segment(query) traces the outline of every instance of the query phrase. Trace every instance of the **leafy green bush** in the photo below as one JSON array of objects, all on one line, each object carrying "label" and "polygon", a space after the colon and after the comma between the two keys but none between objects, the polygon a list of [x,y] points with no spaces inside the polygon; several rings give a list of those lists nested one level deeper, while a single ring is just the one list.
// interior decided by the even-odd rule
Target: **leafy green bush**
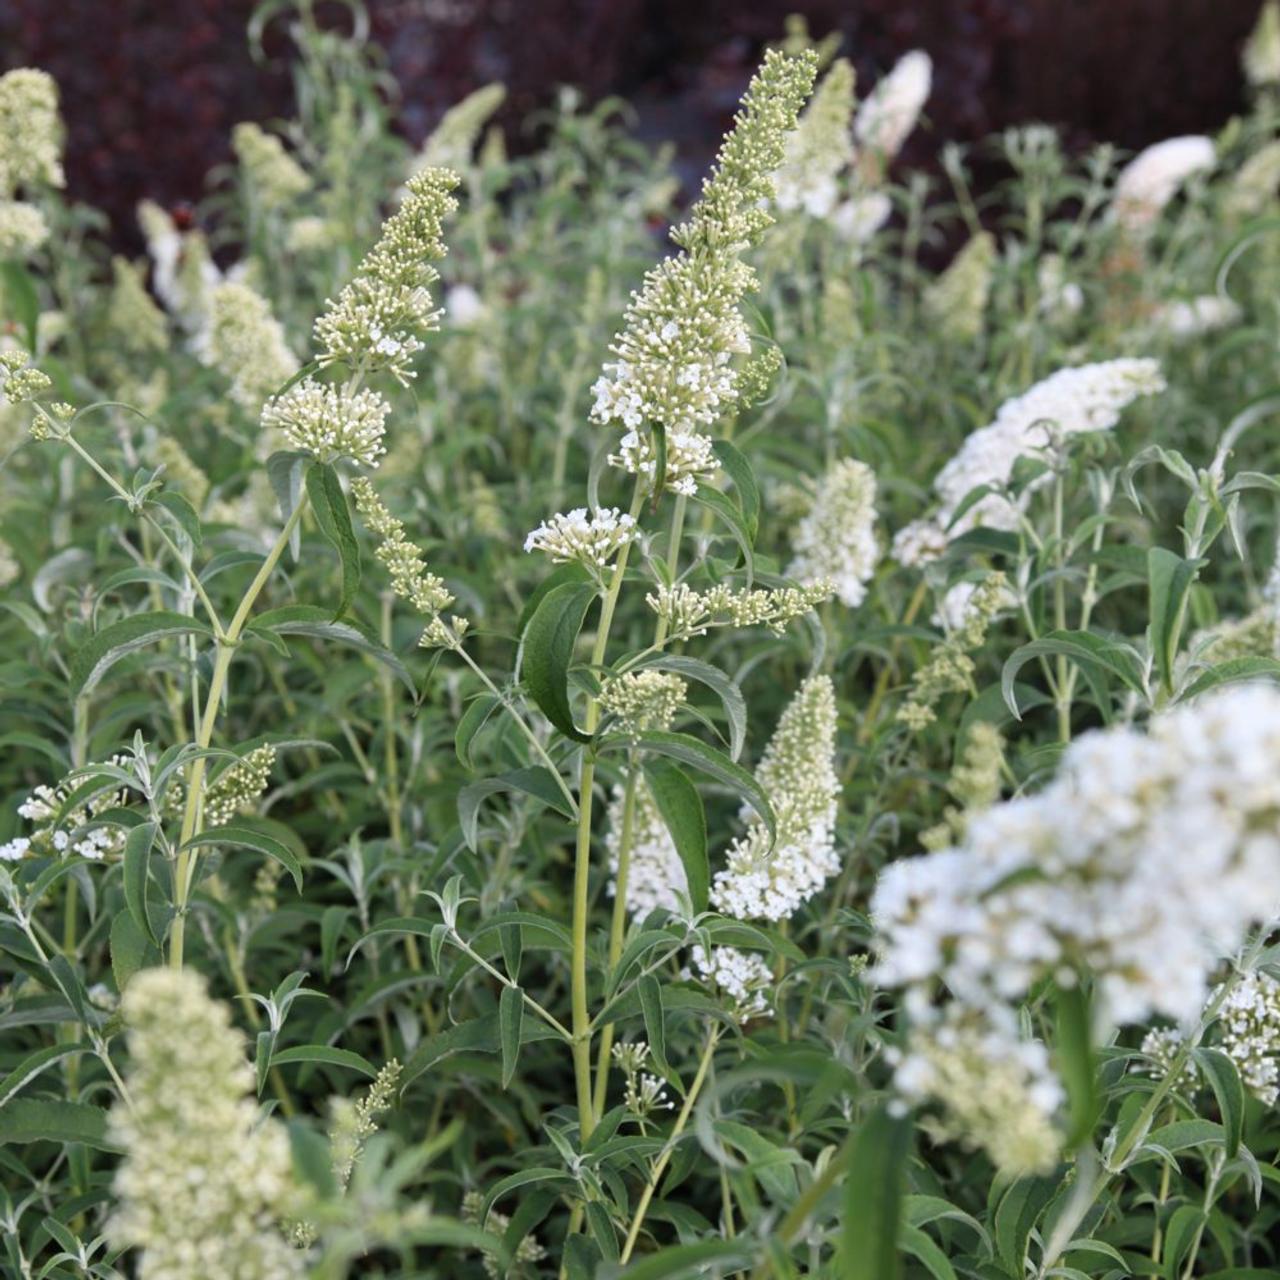
[{"label": "leafy green bush", "polygon": [[[1122,166],[1109,148],[1074,160],[1037,124],[992,140],[1007,180],[979,192],[961,151],[943,154],[946,186],[892,164],[928,97],[929,59],[913,53],[858,102],[851,67],[797,25],[764,59],[701,192],[677,214],[670,157],[628,139],[621,107],[560,97],[530,155],[512,160],[488,121],[503,95],[493,86],[458,104],[417,157],[393,140],[377,52],[296,14],[298,116],[273,131],[244,124],[196,227],[144,204],[149,263],[107,259],[97,216],[62,201],[56,86],[33,69],[0,77],[0,588],[0,890],[4,1267],[12,1277],[691,1276],[1249,1277],[1273,1274],[1280,1018],[1280,580],[1275,561],[1280,12],[1269,5],[1247,53],[1256,106],[1216,138],[1171,139]],[[649,229],[673,218],[666,257]]]}]

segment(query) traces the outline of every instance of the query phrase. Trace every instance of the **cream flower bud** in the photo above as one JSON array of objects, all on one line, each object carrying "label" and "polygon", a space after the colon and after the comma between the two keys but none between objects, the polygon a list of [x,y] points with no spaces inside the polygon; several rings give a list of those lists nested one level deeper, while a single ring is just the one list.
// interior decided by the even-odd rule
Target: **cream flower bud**
[{"label": "cream flower bud", "polygon": [[368,387],[355,392],[345,385],[321,384],[309,376],[281,394],[268,400],[262,409],[262,426],[281,430],[293,448],[312,453],[321,463],[347,457],[363,466],[376,467],[384,446],[385,421],[390,411],[389,402]]}]

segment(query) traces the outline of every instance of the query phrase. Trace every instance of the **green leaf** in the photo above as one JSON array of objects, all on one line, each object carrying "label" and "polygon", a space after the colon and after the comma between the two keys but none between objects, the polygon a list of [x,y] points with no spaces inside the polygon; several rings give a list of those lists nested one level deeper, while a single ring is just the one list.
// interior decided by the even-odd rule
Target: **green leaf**
[{"label": "green leaf", "polygon": [[956,1280],[956,1273],[950,1262],[936,1243],[920,1228],[912,1226],[903,1226],[901,1237],[901,1246],[903,1251],[917,1258],[936,1280]]},{"label": "green leaf", "polygon": [[25,330],[25,346],[30,353],[37,350],[37,333],[40,308],[37,290],[31,276],[22,265],[15,261],[0,262],[0,281],[3,285],[4,313],[14,318]]},{"label": "green leaf", "polygon": [[0,1145],[11,1143],[23,1144],[41,1141],[64,1143],[79,1143],[96,1149],[110,1152],[120,1150],[107,1139],[107,1112],[101,1108],[79,1103],[18,1098],[12,1100],[0,1110]]},{"label": "green leaf", "polygon": [[752,467],[746,456],[738,447],[728,440],[718,439],[713,442],[713,450],[721,466],[732,482],[737,493],[745,529],[753,543],[757,535],[761,503],[759,490]]},{"label": "green leaf", "polygon": [[133,974],[141,969],[159,965],[161,958],[159,948],[149,940],[147,934],[140,928],[128,910],[116,914],[112,922],[110,932],[110,951],[112,968],[118,990],[123,991]]},{"label": "green leaf", "polygon": [[1280,680],[1280,659],[1258,656],[1253,656],[1227,660],[1212,667],[1202,673],[1180,692],[1178,701],[1188,701],[1219,685],[1265,678]]},{"label": "green leaf", "polygon": [[1004,1194],[995,1212],[994,1231],[998,1254],[1011,1277],[1023,1277],[1027,1271],[1024,1265],[1028,1241],[1032,1228],[1051,1196],[1056,1183],[1053,1179],[1029,1176],[1017,1179]]},{"label": "green leaf", "polygon": [[127,909],[138,927],[152,943],[159,947],[159,941],[154,932],[147,910],[147,892],[149,880],[149,858],[159,826],[154,822],[145,822],[131,830],[126,839],[123,852],[123,885]]},{"label": "green leaf", "polygon": [[500,698],[493,694],[483,693],[473,699],[459,721],[455,734],[455,753],[462,766],[469,770],[475,766],[471,753],[476,737],[490,718],[502,705]]},{"label": "green leaf", "polygon": [[45,1070],[69,1055],[92,1051],[92,1045],[86,1042],[56,1044],[35,1051],[25,1058],[0,1081],[0,1108],[4,1107],[16,1093]]},{"label": "green leaf", "polygon": [[516,1070],[521,1040],[524,1011],[524,1002],[520,988],[512,986],[504,986],[499,999],[499,1019],[502,1061],[502,1088],[507,1090]]},{"label": "green leaf", "polygon": [[202,535],[200,517],[188,499],[177,490],[162,490],[154,496],[153,501],[166,510],[197,549],[202,545]]},{"label": "green leaf", "polygon": [[756,811],[770,832],[771,839],[776,837],[776,821],[767,794],[752,775],[734,762],[724,753],[687,734],[672,732],[652,732],[641,737],[637,745],[643,751],[664,756],[695,768],[731,789],[744,798]]},{"label": "green leaf", "polygon": [[590,742],[590,736],[579,731],[574,722],[568,696],[568,673],[577,639],[587,613],[597,593],[593,584],[568,582],[556,587],[543,597],[528,624],[523,637],[522,676],[525,688],[547,718],[561,733],[578,742]]},{"label": "green leaf", "polygon": [[586,1204],[586,1218],[591,1235],[604,1259],[611,1262],[617,1262],[620,1255],[616,1232],[607,1209],[601,1201],[593,1200]]},{"label": "green leaf", "polygon": [[694,497],[695,501],[712,511],[729,529],[740,549],[748,588],[752,586],[754,578],[753,536],[748,527],[743,513],[724,493],[701,485]]},{"label": "green leaf", "polygon": [[1164,1267],[1162,1274],[1171,1277],[1181,1276],[1180,1265],[1193,1240],[1206,1221],[1206,1216],[1201,1205],[1183,1204],[1176,1209],[1170,1217],[1164,1236],[1161,1259]]},{"label": "green leaf", "polygon": [[653,974],[647,974],[638,980],[637,986],[648,1043],[655,1063],[664,1077],[670,1077],[674,1074],[666,1058],[665,1025],[661,985]]},{"label": "green leaf", "polygon": [[729,727],[730,756],[735,762],[739,758],[745,739],[747,717],[745,700],[738,684],[716,668],[704,662],[679,655],[660,654],[637,664],[636,670],[653,667],[672,672],[703,684],[712,689],[721,700]]},{"label": "green leaf", "polygon": [[264,612],[253,619],[245,631],[269,635],[295,635],[336,641],[360,651],[388,668],[407,688],[416,700],[417,690],[413,679],[398,657],[351,621],[336,622],[328,611],[314,606],[292,605]]},{"label": "green leaf", "polygon": [[482,779],[463,788],[458,795],[458,812],[464,840],[472,852],[477,848],[479,806],[488,796],[504,791],[516,791],[530,796],[572,820],[575,815],[550,771],[541,765],[511,771],[494,778]]},{"label": "green leaf", "polygon": [[329,1143],[318,1133],[301,1121],[293,1120],[288,1123],[288,1129],[293,1167],[302,1186],[310,1186],[324,1200],[336,1195],[337,1188],[332,1166],[333,1158]]},{"label": "green leaf", "polygon": [[1203,561],[1187,560],[1161,547],[1151,547],[1148,552],[1149,613],[1148,633],[1150,647],[1155,659],[1160,681],[1166,691],[1171,691],[1174,664],[1184,619],[1188,593]]},{"label": "green leaf", "polygon": [[523,604],[517,623],[515,633],[518,639],[522,637],[528,624],[544,597],[557,587],[569,583],[586,583],[591,581],[590,575],[583,565],[571,562],[556,567],[535,587]]},{"label": "green leaf", "polygon": [[1193,1058],[1212,1088],[1218,1104],[1226,1137],[1225,1151],[1228,1159],[1234,1158],[1240,1147],[1243,1129],[1245,1102],[1244,1089],[1237,1069],[1231,1058],[1221,1050],[1202,1046],[1193,1049]]},{"label": "green leaf", "polygon": [[892,1116],[884,1105],[867,1118],[852,1139],[846,1180],[842,1229],[842,1280],[890,1280],[900,1273],[898,1244],[902,1217],[903,1183],[910,1141],[910,1127],[905,1119]]},{"label": "green leaf", "polygon": [[671,836],[684,868],[691,902],[695,912],[700,913],[708,909],[710,881],[705,810],[698,790],[678,767],[663,760],[646,760],[643,767],[645,782]]},{"label": "green leaf", "polygon": [[361,567],[359,545],[353,529],[346,497],[333,465],[316,462],[307,469],[305,484],[320,531],[339,553],[342,571],[342,587],[339,605],[333,616],[333,622],[339,621],[348,609],[359,587],[361,576]]},{"label": "green leaf", "polygon": [[1066,1146],[1073,1148],[1083,1142],[1091,1133],[1100,1109],[1090,1023],[1089,1000],[1081,982],[1077,980],[1074,986],[1059,986],[1057,996],[1057,1051],[1060,1070],[1070,1103],[1070,1122]]},{"label": "green leaf", "polygon": [[1003,696],[1015,719],[1022,719],[1013,693],[1017,674],[1026,663],[1038,657],[1062,655],[1072,660],[1081,670],[1090,684],[1100,708],[1106,713],[1109,709],[1105,683],[1100,676],[1100,671],[1110,672],[1131,690],[1145,696],[1142,666],[1137,656],[1129,646],[1110,641],[1091,632],[1077,631],[1054,631],[1017,649],[1004,664],[1001,682]]},{"label": "green leaf", "polygon": [[129,616],[114,623],[97,632],[73,654],[70,666],[70,682],[73,699],[89,693],[114,664],[147,645],[158,643],[168,638],[187,635],[212,636],[212,631],[207,624],[189,615],[163,610]]},{"label": "green leaf", "polygon": [[226,846],[251,849],[279,862],[289,873],[293,879],[298,893],[302,893],[303,883],[302,867],[297,856],[288,847],[274,837],[250,827],[239,825],[228,825],[209,829],[194,836],[183,845],[183,849],[209,845]]},{"label": "green leaf", "polygon": [[291,1047],[271,1054],[270,1067],[298,1063],[318,1063],[352,1069],[374,1079],[378,1070],[365,1058],[355,1052],[326,1045],[311,1044]]},{"label": "green leaf", "polygon": [[708,1264],[716,1263],[723,1269],[744,1269],[752,1263],[754,1252],[749,1243],[739,1240],[712,1239],[664,1248],[624,1267],[605,1264],[597,1273],[597,1280],[689,1280],[706,1275]]},{"label": "green leaf", "polygon": [[[311,455],[302,451],[277,451],[269,457],[266,464],[268,478],[279,505],[282,522],[287,523],[301,498],[306,470],[312,461]],[[300,525],[295,525],[290,537],[290,553],[295,562],[299,559],[301,530]]]}]

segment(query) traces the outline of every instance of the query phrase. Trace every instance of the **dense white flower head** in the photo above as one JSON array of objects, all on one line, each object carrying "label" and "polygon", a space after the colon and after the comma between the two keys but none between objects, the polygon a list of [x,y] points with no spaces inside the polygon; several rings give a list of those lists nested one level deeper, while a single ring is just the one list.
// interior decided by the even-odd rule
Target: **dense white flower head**
[{"label": "dense white flower head", "polygon": [[390,412],[390,405],[382,396],[368,388],[353,392],[348,385],[323,384],[308,376],[281,394],[268,400],[262,410],[262,426],[281,430],[293,448],[312,453],[320,462],[330,462],[338,458],[348,458],[364,466],[377,466],[379,456],[384,453],[385,420]]},{"label": "dense white flower head", "polygon": [[1140,1022],[1157,1013],[1182,1023],[1195,1019],[1205,1001],[1210,974],[1222,956],[1236,949],[1249,925],[1274,915],[1280,895],[1280,689],[1250,684],[1219,692],[1155,718],[1146,734],[1127,726],[1086,734],[1067,749],[1057,778],[1041,792],[1004,802],[972,818],[961,846],[891,864],[882,872],[871,904],[881,943],[876,976],[883,985],[908,987],[912,1017],[928,1020],[936,983],[965,1005],[987,1012],[1018,1000],[1039,980],[1077,962],[1092,971],[1104,1009],[1117,1024]]},{"label": "dense white flower head", "polygon": [[11,200],[0,197],[0,261],[25,259],[42,246],[48,238],[49,230],[45,217],[37,206],[23,201]]},{"label": "dense white flower head", "polygon": [[603,683],[599,697],[601,708],[615,718],[622,731],[635,737],[648,732],[667,730],[686,697],[687,685],[678,675],[653,668],[607,678]]},{"label": "dense white flower head", "polygon": [[[609,348],[614,355],[593,387],[592,420],[602,425],[617,422],[630,433],[646,433],[650,423],[660,423],[691,458],[706,458],[707,450],[696,433],[734,406],[739,397],[739,376],[731,361],[750,352],[750,337],[739,304],[757,285],[755,274],[742,260],[743,251],[757,242],[772,220],[768,210],[776,196],[771,176],[784,161],[786,143],[814,78],[817,58],[810,52],[792,58],[773,49],[752,81],[699,200],[671,237],[681,251],[652,267],[628,306],[622,329]],[[652,464],[637,435],[612,460],[637,472]],[[689,466],[683,474],[694,478],[699,472]]]},{"label": "dense white flower head", "polygon": [[1214,144],[1207,136],[1189,135],[1169,139],[1146,148],[1127,164],[1118,177],[1112,199],[1112,214],[1123,228],[1132,233],[1140,233],[1150,229],[1163,209],[1187,180],[1195,175],[1212,169],[1216,162]]},{"label": "dense white flower head", "polygon": [[1214,294],[1163,303],[1151,314],[1150,325],[1154,331],[1175,341],[1183,341],[1227,328],[1237,323],[1243,315],[1240,306],[1230,297]]},{"label": "dense white flower head", "polygon": [[46,72],[32,68],[18,68],[0,75],[0,197],[10,196],[20,188],[33,185],[62,186],[64,181],[61,159],[62,133],[58,110],[58,91],[56,83]]},{"label": "dense white flower head", "polygon": [[[949,633],[961,632],[973,622],[975,608],[985,580],[963,580],[952,585],[945,594],[932,620],[937,625],[942,627]],[[1011,589],[1005,584],[1001,584],[997,592],[995,608],[1000,611],[1014,607],[1017,601]]]},{"label": "dense white flower head", "polygon": [[288,346],[283,327],[272,313],[269,302],[245,283],[224,282],[212,290],[209,328],[202,345],[203,358],[231,381],[230,397],[249,414],[257,414],[269,396],[298,372],[298,360]]},{"label": "dense white flower head", "polygon": [[727,853],[727,866],[715,875],[710,899],[717,910],[740,919],[787,920],[840,869],[834,841],[837,803],[841,788],[835,768],[836,709],[834,687],[829,677],[817,676],[806,680],[785,710],[755,774],[769,798],[777,823],[776,840],[771,844],[768,830],[758,818],[752,821],[745,836],[734,841]]},{"label": "dense white flower head", "polygon": [[[681,911],[681,897],[688,894],[687,876],[668,827],[646,785],[641,779],[636,785],[631,826],[630,855],[625,893],[627,910],[634,918],[641,919],[658,908],[674,913]],[[609,807],[606,846],[614,879],[610,885],[610,893],[616,895],[624,821],[624,792],[619,786],[615,791]]]},{"label": "dense white flower head", "polygon": [[1280,4],[1275,0],[1265,0],[1256,23],[1242,51],[1242,64],[1248,82],[1256,88],[1280,84]]},{"label": "dense white flower head", "polygon": [[852,65],[846,58],[836,60],[822,80],[786,143],[786,161],[773,175],[777,207],[784,211],[802,210],[816,219],[830,216],[839,198],[838,175],[850,162],[852,151],[850,132],[853,117],[855,77]]},{"label": "dense white flower head", "polygon": [[691,950],[692,967],[689,972],[707,982],[716,990],[730,998],[734,1016],[741,1022],[772,1015],[771,995],[774,977],[766,961],[759,954],[725,946],[716,946],[708,949],[696,944]]},{"label": "dense white flower head", "polygon": [[1218,1024],[1219,1046],[1234,1062],[1246,1089],[1267,1106],[1274,1106],[1280,1094],[1280,982],[1264,972],[1256,970],[1245,975],[1228,993],[1220,1008]]},{"label": "dense white flower head", "polygon": [[306,1255],[287,1241],[280,1226],[298,1204],[287,1133],[277,1120],[261,1120],[253,1096],[254,1074],[245,1058],[242,1037],[231,1026],[226,1007],[209,999],[203,979],[189,970],[153,969],[137,973],[126,986],[121,1003],[132,1061],[129,1084],[132,1107],[119,1103],[110,1114],[111,1137],[126,1153],[113,1182],[119,1205],[107,1225],[107,1234],[115,1247],[141,1250],[137,1271],[142,1280],[169,1280],[198,1276],[205,1280],[287,1280],[307,1274]]},{"label": "dense white flower head", "polygon": [[310,188],[309,176],[286,150],[279,138],[264,131],[256,123],[246,122],[237,125],[232,131],[232,146],[241,167],[251,198],[265,210],[276,211],[283,209]]},{"label": "dense white flower head", "polygon": [[683,582],[671,587],[659,587],[646,597],[646,604],[667,623],[669,638],[682,639],[705,635],[708,628],[714,626],[752,627],[766,626],[780,635],[789,623],[832,597],[834,591],[831,582],[823,580],[809,586],[762,589],[736,588],[727,583],[720,583],[705,591],[697,591]]},{"label": "dense white flower head", "polygon": [[892,202],[888,195],[881,191],[859,192],[834,209],[831,220],[832,225],[838,235],[855,246],[861,246],[868,242],[888,219],[892,211]]},{"label": "dense white flower head", "polygon": [[966,496],[981,486],[1004,486],[1011,480],[1017,459],[1071,436],[1113,429],[1122,411],[1138,397],[1162,392],[1166,386],[1157,361],[1146,358],[1124,358],[1060,370],[1003,404],[992,423],[972,433],[936,477],[933,487],[941,500],[935,514],[902,529],[894,540],[894,556],[904,565],[921,563],[936,557],[950,540],[980,525],[1009,530],[1017,527],[1020,508],[1001,493],[986,494],[955,518]]},{"label": "dense white flower head", "polygon": [[636,522],[632,516],[615,508],[600,508],[590,512],[585,508],[577,508],[565,513],[557,513],[528,534],[523,547],[526,552],[543,551],[556,562],[576,561],[596,571],[612,563],[619,550],[630,542],[636,531]]},{"label": "dense white flower head", "polygon": [[915,127],[931,89],[932,79],[932,60],[926,52],[917,50],[905,54],[893,68],[875,87],[859,108],[854,126],[854,135],[861,148],[878,153],[886,161],[893,159]]},{"label": "dense white flower head", "polygon": [[[680,424],[667,433],[664,487],[678,494],[692,496],[696,493],[698,480],[712,476],[719,466],[712,438],[691,429],[685,424]],[[641,429],[630,429],[621,437],[616,452],[609,455],[608,463],[634,475],[642,475],[652,480],[656,473],[657,457],[649,432]]]},{"label": "dense white flower head", "polygon": [[876,478],[870,466],[852,459],[842,459],[833,464],[823,477],[811,510],[793,529],[791,539],[795,554],[787,573],[805,586],[828,579],[834,586],[837,598],[848,607],[857,607],[865,597],[867,584],[881,556],[875,529]]}]

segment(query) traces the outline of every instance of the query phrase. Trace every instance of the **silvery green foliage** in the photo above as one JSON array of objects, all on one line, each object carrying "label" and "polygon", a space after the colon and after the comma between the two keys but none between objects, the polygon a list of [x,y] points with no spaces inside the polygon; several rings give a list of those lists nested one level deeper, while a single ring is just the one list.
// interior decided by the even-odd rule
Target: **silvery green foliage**
[{"label": "silvery green foliage", "polygon": [[1013,126],[984,149],[1009,165],[997,185],[957,146],[917,174],[900,147],[926,108],[931,69],[918,52],[854,95],[837,37],[813,41],[799,20],[762,62],[702,187],[682,192],[669,152],[630,137],[625,110],[563,90],[528,132],[481,89],[410,145],[358,7],[269,6],[250,34],[274,54],[294,40],[295,118],[236,130],[236,155],[192,214],[141,205],[147,260],[111,259],[96,215],[63,199],[57,89],[37,70],[0,76],[0,1080],[2,1274],[20,1277],[229,1274],[605,1280],[629,1274],[839,1278],[1269,1275],[1277,1202],[1277,616],[1275,431],[1277,114],[1267,7],[1248,55],[1251,108],[1214,137],[1174,141],[1132,164],[1113,147],[1076,157],[1046,125]]}]

